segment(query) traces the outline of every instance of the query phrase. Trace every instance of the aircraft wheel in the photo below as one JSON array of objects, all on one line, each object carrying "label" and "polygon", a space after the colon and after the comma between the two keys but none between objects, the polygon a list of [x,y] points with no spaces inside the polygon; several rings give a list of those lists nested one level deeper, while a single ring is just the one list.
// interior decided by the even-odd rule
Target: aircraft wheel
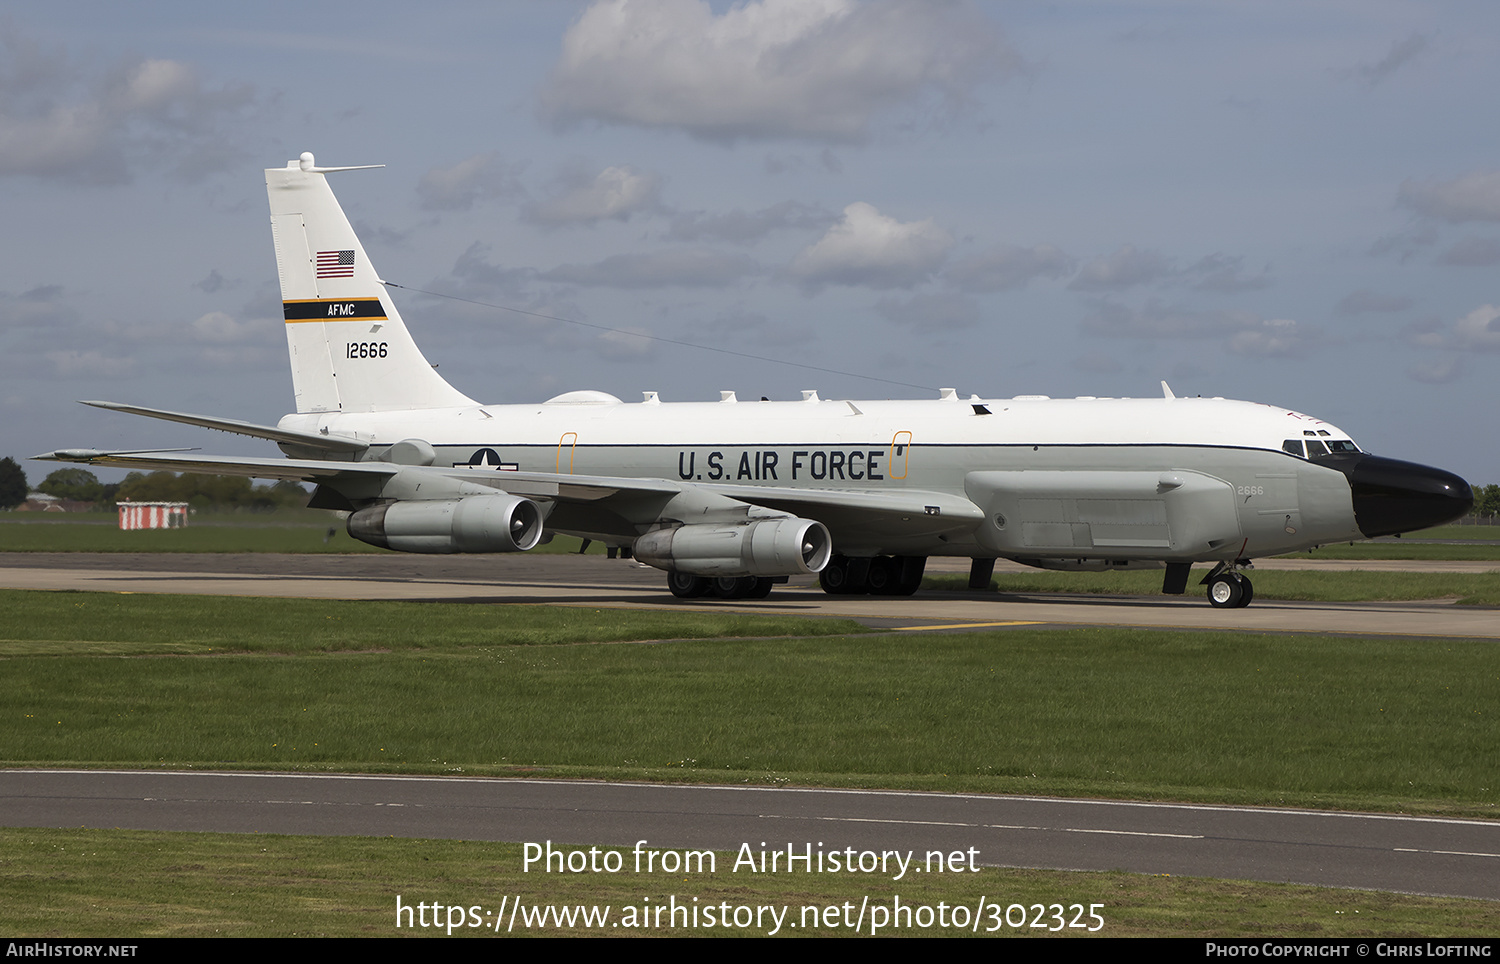
[{"label": "aircraft wheel", "polygon": [[928,557],[912,556],[910,557],[896,557],[899,575],[896,585],[892,592],[893,595],[908,596],[915,594],[921,585]]},{"label": "aircraft wheel", "polygon": [[867,591],[872,594],[891,596],[910,596],[920,588],[927,557],[885,556],[872,559],[869,566],[867,578]]},{"label": "aircraft wheel", "polygon": [[1246,581],[1236,573],[1225,572],[1215,577],[1209,584],[1208,593],[1210,604],[1217,608],[1237,608],[1245,604],[1245,589]]},{"label": "aircraft wheel", "polygon": [[755,580],[755,587],[747,594],[746,598],[763,599],[768,597],[772,590],[774,583],[772,579],[768,577],[763,577]]},{"label": "aircraft wheel", "polygon": [[712,587],[715,595],[724,599],[732,599],[749,598],[754,594],[758,587],[759,580],[755,577],[719,577],[712,580]]},{"label": "aircraft wheel", "polygon": [[819,575],[819,584],[827,594],[857,594],[866,591],[863,583],[856,585],[849,571],[850,559],[841,555],[834,555]]},{"label": "aircraft wheel", "polygon": [[898,560],[884,555],[870,560],[866,579],[867,593],[879,595],[894,595],[898,584],[899,568]]},{"label": "aircraft wheel", "polygon": [[1239,608],[1243,608],[1249,605],[1254,597],[1254,593],[1253,586],[1250,579],[1241,576],[1242,594],[1241,600],[1238,604]]},{"label": "aircraft wheel", "polygon": [[710,580],[706,578],[676,571],[669,571],[667,575],[668,588],[676,598],[696,598],[704,595],[710,590]]}]

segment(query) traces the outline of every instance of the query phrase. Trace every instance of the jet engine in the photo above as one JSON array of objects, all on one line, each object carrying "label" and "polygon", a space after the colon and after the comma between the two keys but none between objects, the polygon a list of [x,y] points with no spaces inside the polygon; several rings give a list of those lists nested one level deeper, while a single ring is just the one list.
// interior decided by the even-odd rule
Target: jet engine
[{"label": "jet engine", "polygon": [[820,522],[793,517],[786,517],[726,525],[692,524],[656,530],[639,537],[634,543],[633,554],[636,559],[661,569],[694,575],[724,577],[769,577],[818,573],[828,563],[831,553],[831,536]]},{"label": "jet engine", "polygon": [[543,533],[542,513],[536,502],[502,493],[442,501],[400,501],[370,506],[356,511],[348,518],[347,529],[352,538],[384,548],[416,553],[492,553],[530,550],[538,543]]}]

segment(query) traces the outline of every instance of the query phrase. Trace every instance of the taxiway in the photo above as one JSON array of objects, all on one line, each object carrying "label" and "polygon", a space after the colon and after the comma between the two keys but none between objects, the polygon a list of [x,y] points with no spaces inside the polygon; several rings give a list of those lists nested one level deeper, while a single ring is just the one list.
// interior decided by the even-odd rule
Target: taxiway
[{"label": "taxiway", "polygon": [[[538,604],[668,608],[723,608],[768,614],[849,617],[876,628],[914,631],[1027,626],[1122,626],[1165,629],[1454,638],[1500,638],[1500,621],[1490,609],[1456,606],[1450,601],[1339,603],[1277,601],[1259,598],[1246,609],[1214,609],[1199,597],[927,592],[908,598],[825,595],[811,578],[796,579],[764,600],[675,599],[666,590],[660,570],[598,556],[522,554],[476,556],[212,554],[0,553],[0,588],[118,592],[143,592],[343,599],[414,599],[495,604]],[[1500,562],[1383,563],[1417,571],[1497,571]],[[1373,568],[1372,563],[1295,560],[1260,561],[1256,568]],[[943,571],[945,563],[935,560],[932,571]],[[1002,563],[996,573],[1012,571]]]}]

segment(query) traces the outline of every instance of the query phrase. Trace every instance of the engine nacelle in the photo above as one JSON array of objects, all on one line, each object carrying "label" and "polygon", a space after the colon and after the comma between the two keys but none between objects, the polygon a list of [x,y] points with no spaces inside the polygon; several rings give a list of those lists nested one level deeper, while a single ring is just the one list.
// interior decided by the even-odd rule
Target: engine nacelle
[{"label": "engine nacelle", "polygon": [[694,575],[732,577],[750,576],[763,577],[814,574],[825,568],[831,554],[831,536],[820,522],[791,517],[728,525],[693,524],[657,530],[638,537],[633,546],[633,558],[661,569]]},{"label": "engine nacelle", "polygon": [[366,507],[349,515],[347,529],[352,538],[384,548],[415,553],[491,553],[529,550],[538,543],[543,533],[542,513],[538,505],[530,500],[500,493],[493,495],[477,495],[449,501],[402,501]]}]

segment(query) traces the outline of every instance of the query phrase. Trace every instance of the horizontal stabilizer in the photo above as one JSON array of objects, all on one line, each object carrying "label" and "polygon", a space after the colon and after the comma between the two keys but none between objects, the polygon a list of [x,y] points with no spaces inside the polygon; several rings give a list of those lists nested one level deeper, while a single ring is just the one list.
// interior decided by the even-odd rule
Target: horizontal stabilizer
[{"label": "horizontal stabilizer", "polygon": [[366,443],[345,437],[298,432],[236,420],[169,411],[105,401],[81,401],[85,405],[176,422],[328,452],[331,455],[359,456],[369,447]]},{"label": "horizontal stabilizer", "polygon": [[660,480],[460,468],[418,467],[373,460],[347,461],[262,458],[185,454],[167,450],[122,453],[84,449],[66,449],[32,457],[39,461],[58,461],[124,468],[241,476],[255,478],[316,482],[337,478],[345,481],[362,478],[377,483],[401,473],[412,480],[467,482],[539,499],[575,503],[594,502],[622,495],[669,497],[692,487],[682,483]]},{"label": "horizontal stabilizer", "polygon": [[361,475],[381,477],[393,475],[403,467],[383,462],[320,461],[277,458],[252,459],[226,456],[175,454],[176,450],[145,451],[126,453],[80,449],[65,449],[33,457],[36,461],[60,461],[122,468],[239,476],[264,479],[314,481],[341,476]]}]

